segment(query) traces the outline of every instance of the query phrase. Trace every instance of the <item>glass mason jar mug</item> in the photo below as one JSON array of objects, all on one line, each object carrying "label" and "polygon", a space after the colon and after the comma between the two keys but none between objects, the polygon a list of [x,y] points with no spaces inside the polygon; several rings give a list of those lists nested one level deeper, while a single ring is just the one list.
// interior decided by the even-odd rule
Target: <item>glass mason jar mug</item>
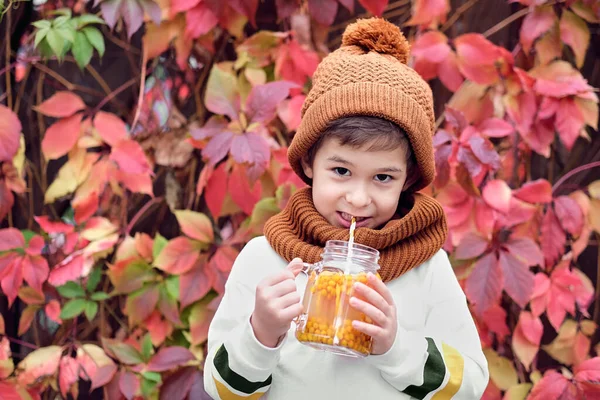
[{"label": "glass mason jar mug", "polygon": [[329,240],[326,244],[321,261],[314,264],[305,263],[302,272],[308,276],[308,280],[302,301],[304,309],[303,313],[296,319],[296,338],[302,343],[311,347],[332,352],[337,354],[356,357],[364,357],[370,354],[372,345],[371,337],[353,328],[352,321],[357,320],[369,323],[373,322],[367,316],[350,306],[349,301],[354,294],[354,282],[361,282],[367,285],[367,275],[370,271],[377,276],[379,253],[376,249],[363,245],[354,243],[350,249],[348,241]]}]

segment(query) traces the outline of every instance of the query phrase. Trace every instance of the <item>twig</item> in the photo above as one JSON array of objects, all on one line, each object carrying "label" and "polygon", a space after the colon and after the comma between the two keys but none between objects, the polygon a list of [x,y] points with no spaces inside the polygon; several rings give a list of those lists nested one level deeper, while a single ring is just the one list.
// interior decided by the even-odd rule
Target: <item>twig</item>
[{"label": "twig", "polygon": [[[46,192],[47,187],[46,164],[41,145],[40,145],[39,149],[40,165],[41,178],[40,183],[42,193]],[[43,93],[43,84],[45,80],[46,73],[42,71],[39,78],[37,88],[37,102],[39,105],[42,101]],[[45,129],[43,117],[41,113],[37,113],[39,131],[40,143],[42,142]]]},{"label": "twig", "polygon": [[37,350],[39,347],[33,344],[23,341],[19,339],[14,338],[4,335],[9,341],[22,346],[30,349]]},{"label": "twig", "polygon": [[53,70],[49,68],[43,64],[39,63],[32,64],[38,69],[43,72],[49,75],[64,86],[67,90],[71,91],[75,90],[97,96],[101,97],[105,94],[94,89],[72,83]]},{"label": "twig", "polygon": [[585,164],[581,166],[570,171],[564,175],[553,185],[552,190],[553,193],[568,179],[572,176],[576,174],[593,168],[600,167],[600,161],[596,161],[591,163]]},{"label": "twig", "polygon": [[138,100],[134,118],[131,125],[132,132],[136,125],[140,115],[143,101],[145,87],[146,75],[147,54],[142,43],[142,60],[141,71],[140,84],[140,88],[138,96]]},{"label": "twig", "polygon": [[93,114],[97,113],[100,109],[120,93],[132,85],[136,82],[136,78],[132,78],[111,92],[96,106],[92,112],[92,114]]},{"label": "twig", "polygon": [[86,69],[96,80],[105,92],[107,95],[111,93],[111,88],[98,72],[89,64],[86,67]]},{"label": "twig", "polygon": [[29,76],[31,70],[31,66],[29,64],[26,69],[24,79],[23,77],[22,82],[20,85],[19,89],[15,103],[14,113],[18,115],[19,110],[21,101],[24,94],[25,89],[27,85],[25,83],[27,80]]},{"label": "twig", "polygon": [[513,14],[492,27],[483,33],[482,35],[487,38],[488,37],[499,31],[513,22],[526,15],[530,12],[529,8],[524,8]]},{"label": "twig", "polygon": [[164,197],[157,197],[147,202],[137,213],[136,213],[127,226],[125,231],[125,235],[128,236],[133,228],[137,222],[145,213],[150,207],[157,203],[162,202],[163,198]]},{"label": "twig", "polygon": [[463,14],[479,1],[480,0],[470,0],[470,1],[460,6],[454,13],[446,22],[440,29],[440,31],[444,32],[452,26],[460,17]]},{"label": "twig", "polygon": [[[10,30],[12,25],[11,20],[12,12],[12,7],[9,7],[7,11],[6,18],[7,16],[6,25],[6,31],[5,38],[6,44],[5,49],[6,65],[5,69],[9,70],[11,52],[10,41],[12,35]],[[11,75],[7,73],[5,77],[6,86],[7,102],[8,109],[12,109],[13,104],[11,88]]]},{"label": "twig", "polygon": [[106,37],[111,41],[117,45],[121,47],[128,52],[131,52],[132,54],[139,55],[141,54],[140,50],[132,46],[128,43],[122,40],[121,40],[113,35],[107,30],[108,31],[104,32]]},{"label": "twig", "polygon": [[[597,277],[596,290],[596,297],[594,307],[594,312],[593,321],[597,322],[600,314],[600,246],[597,251]],[[596,238],[597,242],[600,242],[600,233],[595,233]]]}]

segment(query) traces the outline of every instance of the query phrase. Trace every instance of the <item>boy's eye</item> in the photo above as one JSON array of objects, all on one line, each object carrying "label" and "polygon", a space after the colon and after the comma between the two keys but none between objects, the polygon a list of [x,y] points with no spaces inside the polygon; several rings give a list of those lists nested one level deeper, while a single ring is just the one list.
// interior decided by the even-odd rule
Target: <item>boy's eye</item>
[{"label": "boy's eye", "polygon": [[349,171],[350,172],[348,169],[341,167],[332,168],[334,169],[332,170],[337,174],[341,176],[345,176],[349,175]]},{"label": "boy's eye", "polygon": [[389,181],[393,179],[390,175],[384,174],[377,174],[375,177],[376,180],[384,183]]}]

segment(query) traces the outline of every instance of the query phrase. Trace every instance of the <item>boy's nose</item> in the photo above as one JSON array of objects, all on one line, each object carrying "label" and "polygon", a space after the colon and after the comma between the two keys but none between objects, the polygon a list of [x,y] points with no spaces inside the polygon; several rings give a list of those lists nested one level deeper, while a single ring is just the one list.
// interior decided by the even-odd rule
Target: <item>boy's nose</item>
[{"label": "boy's nose", "polygon": [[354,207],[352,208],[359,210],[371,204],[371,199],[365,187],[358,186],[348,191],[347,190],[345,198],[348,203]]}]

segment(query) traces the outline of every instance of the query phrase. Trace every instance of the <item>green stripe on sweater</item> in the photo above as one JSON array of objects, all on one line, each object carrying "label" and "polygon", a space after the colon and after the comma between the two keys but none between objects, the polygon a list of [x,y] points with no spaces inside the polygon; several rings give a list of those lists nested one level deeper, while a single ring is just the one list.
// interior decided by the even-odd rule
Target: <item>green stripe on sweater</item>
[{"label": "green stripe on sweater", "polygon": [[223,380],[232,388],[242,393],[251,394],[259,389],[270,385],[272,381],[272,377],[270,375],[265,381],[259,382],[251,382],[231,369],[229,366],[228,352],[223,344],[217,352],[214,358],[214,365]]},{"label": "green stripe on sweater", "polygon": [[428,357],[424,369],[424,381],[421,386],[409,385],[403,392],[417,399],[422,400],[430,393],[439,388],[443,383],[446,372],[446,367],[442,357],[432,338],[426,338],[428,345]]}]

